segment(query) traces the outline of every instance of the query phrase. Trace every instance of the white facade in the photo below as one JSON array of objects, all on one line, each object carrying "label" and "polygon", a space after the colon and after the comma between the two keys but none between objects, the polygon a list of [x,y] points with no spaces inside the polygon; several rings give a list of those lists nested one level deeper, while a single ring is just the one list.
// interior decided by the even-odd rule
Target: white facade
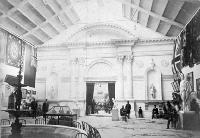
[{"label": "white facade", "polygon": [[[73,36],[74,42],[51,45],[38,48],[38,65],[36,77],[36,82],[37,98],[42,100],[46,98],[53,103],[63,105],[70,105],[72,109],[75,108],[73,103],[78,100],[80,104],[80,108],[85,109],[86,91],[86,82],[115,82],[115,99],[119,102],[119,106],[125,104],[126,100],[130,100],[133,105],[135,100],[138,104],[131,107],[142,106],[144,110],[144,103],[147,101],[156,101],[171,100],[172,96],[171,95],[173,91],[171,84],[170,84],[173,80],[171,68],[171,64],[173,49],[173,39],[167,38],[168,39],[163,39],[141,40],[137,38],[133,38],[129,33],[119,28],[109,29],[107,28],[102,31],[95,31],[90,28],[83,30],[86,32],[92,34],[95,39],[90,38],[95,41],[91,41],[87,39],[87,41],[81,40],[83,36],[84,32],[79,32]],[[102,40],[107,39],[104,41],[96,41],[97,39],[100,35]],[[154,89],[153,92],[150,87],[153,85]],[[129,34],[130,39],[125,39]],[[85,111],[82,109],[82,116]],[[110,30],[109,34],[106,32]],[[108,40],[109,36],[111,40]]]}]

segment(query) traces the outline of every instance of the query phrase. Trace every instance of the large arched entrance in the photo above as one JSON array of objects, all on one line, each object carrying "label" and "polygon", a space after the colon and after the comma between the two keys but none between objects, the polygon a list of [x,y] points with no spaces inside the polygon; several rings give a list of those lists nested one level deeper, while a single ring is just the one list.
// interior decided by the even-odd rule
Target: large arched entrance
[{"label": "large arched entrance", "polygon": [[89,68],[88,66],[86,85],[86,115],[91,114],[97,114],[101,112],[108,113],[110,113],[110,109],[111,110],[113,105],[112,98],[115,98],[115,73],[114,75],[112,69],[112,65],[109,61],[102,59],[98,59],[100,60],[96,60],[90,63]]},{"label": "large arched entrance", "polygon": [[115,98],[115,82],[110,81],[106,82],[102,81],[97,81],[95,82],[87,82],[86,85],[86,115],[91,114],[107,113],[109,114],[113,106],[113,104],[112,99]]}]

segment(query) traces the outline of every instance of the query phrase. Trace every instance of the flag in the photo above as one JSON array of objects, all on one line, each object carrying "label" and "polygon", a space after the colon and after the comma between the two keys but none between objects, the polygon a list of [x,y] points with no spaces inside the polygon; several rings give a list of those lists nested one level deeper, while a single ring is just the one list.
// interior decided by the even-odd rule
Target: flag
[{"label": "flag", "polygon": [[180,75],[178,75],[182,73],[181,68],[181,37],[179,36],[178,35],[177,39],[174,40],[174,48],[173,53],[172,66],[172,70],[175,82],[176,80],[177,82],[180,78]]},{"label": "flag", "polygon": [[23,40],[19,39],[13,35],[12,34],[8,34],[7,42],[6,57],[6,64],[12,66],[19,68],[23,57],[24,50],[22,46],[22,41]]},{"label": "flag", "polygon": [[178,92],[179,91],[179,87],[181,79],[182,70],[181,72],[181,70],[185,62],[184,57],[183,59],[184,55],[184,49],[186,46],[186,33],[185,28],[178,37],[177,35],[177,37],[174,41],[173,58],[171,64],[172,62],[172,69],[174,81],[172,84],[174,91]]},{"label": "flag", "polygon": [[27,44],[25,46],[25,59],[24,74],[24,84],[28,86],[36,88],[35,87],[35,81],[36,75],[37,59],[36,48],[33,47]]}]

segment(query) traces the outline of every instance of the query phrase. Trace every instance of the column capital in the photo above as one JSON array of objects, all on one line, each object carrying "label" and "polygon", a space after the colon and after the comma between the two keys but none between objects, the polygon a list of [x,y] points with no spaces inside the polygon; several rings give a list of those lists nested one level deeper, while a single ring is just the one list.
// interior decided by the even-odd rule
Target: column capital
[{"label": "column capital", "polygon": [[78,58],[79,64],[80,65],[84,66],[86,63],[86,58],[84,57],[80,57]]},{"label": "column capital", "polygon": [[72,64],[76,65],[74,64],[78,64],[79,60],[78,57],[75,57],[70,60]]},{"label": "column capital", "polygon": [[86,59],[87,58],[81,57],[76,57],[74,58],[73,58],[70,60],[72,64],[77,65],[77,64],[81,65],[85,65]]},{"label": "column capital", "polygon": [[120,63],[124,63],[123,62],[125,58],[125,56],[123,55],[118,55],[117,57],[117,61],[119,61]]},{"label": "column capital", "polygon": [[127,62],[129,63],[133,63],[132,62],[134,58],[134,56],[132,55],[126,55],[125,57]]}]

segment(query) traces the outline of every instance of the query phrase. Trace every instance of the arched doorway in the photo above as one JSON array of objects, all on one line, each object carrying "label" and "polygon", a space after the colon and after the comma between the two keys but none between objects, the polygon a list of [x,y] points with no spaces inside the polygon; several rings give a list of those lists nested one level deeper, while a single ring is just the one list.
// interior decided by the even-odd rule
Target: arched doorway
[{"label": "arched doorway", "polygon": [[86,85],[86,115],[93,114],[99,114],[100,112],[107,113],[109,114],[113,106],[113,104],[112,99],[115,98],[115,82],[107,81],[109,82],[99,81],[101,82],[98,81],[94,82],[87,82]]},{"label": "arched doorway", "polygon": [[95,60],[89,64],[87,73],[86,84],[86,115],[91,114],[95,114],[100,113],[97,111],[102,111],[108,113],[109,113],[112,108],[113,104],[112,103],[112,98],[115,98],[115,75],[113,72],[112,63],[104,59],[97,59],[99,60]]}]

